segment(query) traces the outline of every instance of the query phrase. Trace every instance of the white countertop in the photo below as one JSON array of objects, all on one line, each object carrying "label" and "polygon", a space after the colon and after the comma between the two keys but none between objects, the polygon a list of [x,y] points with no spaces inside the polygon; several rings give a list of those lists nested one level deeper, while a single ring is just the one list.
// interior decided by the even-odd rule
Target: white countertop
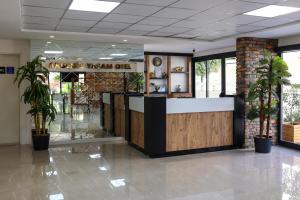
[{"label": "white countertop", "polygon": [[166,106],[166,110],[167,114],[186,113],[208,112],[213,112],[230,111],[234,111],[234,98],[232,97],[224,97],[222,98],[175,98],[167,99]]},{"label": "white countertop", "polygon": [[129,109],[135,111],[144,113],[144,97],[139,96],[141,97],[129,97]]},{"label": "white countertop", "polygon": [[103,93],[103,103],[108,104],[110,104],[110,93]]}]

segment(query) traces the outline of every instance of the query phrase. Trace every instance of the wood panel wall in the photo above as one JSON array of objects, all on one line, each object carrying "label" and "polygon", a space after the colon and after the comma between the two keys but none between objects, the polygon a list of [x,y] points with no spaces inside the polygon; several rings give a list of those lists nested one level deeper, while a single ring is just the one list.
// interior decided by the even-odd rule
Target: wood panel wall
[{"label": "wood panel wall", "polygon": [[172,114],[167,114],[166,129],[166,150],[167,152],[193,149],[213,147],[226,146],[233,144],[233,112],[212,112],[208,113],[194,113]]},{"label": "wood panel wall", "polygon": [[135,111],[131,111],[131,143],[132,143],[142,148],[144,148],[144,113],[137,112]]},{"label": "wood panel wall", "polygon": [[108,104],[104,104],[104,130],[111,131],[110,128],[111,130],[111,120],[110,105]]},{"label": "wood panel wall", "polygon": [[124,99],[124,95],[114,95],[114,129],[116,136],[120,137],[124,137],[125,135],[125,114]]}]

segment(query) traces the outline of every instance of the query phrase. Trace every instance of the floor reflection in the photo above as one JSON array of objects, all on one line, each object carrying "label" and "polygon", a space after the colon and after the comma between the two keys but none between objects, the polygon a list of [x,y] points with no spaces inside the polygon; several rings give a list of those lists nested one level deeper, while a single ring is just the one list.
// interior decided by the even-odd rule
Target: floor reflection
[{"label": "floor reflection", "polygon": [[47,200],[53,199],[78,200],[86,199],[91,200],[97,199],[114,200],[212,200],[299,200],[300,182],[300,152],[278,147],[274,147],[271,154],[257,154],[251,151],[237,150],[154,159],[150,159],[134,149],[125,144],[113,144],[95,145],[88,144],[72,146],[52,148],[47,152],[32,152],[31,147],[0,147],[0,159],[6,162],[0,162],[0,199]]}]

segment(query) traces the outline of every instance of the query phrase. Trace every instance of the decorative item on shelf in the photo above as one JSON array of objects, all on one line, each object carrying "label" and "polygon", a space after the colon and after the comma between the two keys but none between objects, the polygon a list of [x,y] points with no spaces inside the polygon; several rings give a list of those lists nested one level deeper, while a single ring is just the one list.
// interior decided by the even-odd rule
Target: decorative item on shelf
[{"label": "decorative item on shelf", "polygon": [[167,73],[165,72],[162,73],[162,78],[167,79],[168,77]]},{"label": "decorative item on shelf", "polygon": [[162,59],[159,57],[154,57],[152,61],[152,62],[155,67],[157,67],[161,66],[162,62]]},{"label": "decorative item on shelf", "polygon": [[154,72],[150,72],[149,75],[150,78],[154,78],[155,76],[154,77]]},{"label": "decorative item on shelf", "polygon": [[179,84],[175,86],[175,92],[179,92],[177,93],[181,92],[181,85]]},{"label": "decorative item on shelf", "polygon": [[151,85],[154,89],[154,92],[158,93],[160,89],[160,86],[156,85],[155,83],[151,83]]},{"label": "decorative item on shelf", "polygon": [[158,67],[157,66],[154,70],[155,78],[162,78],[162,69]]},{"label": "decorative item on shelf", "polygon": [[176,72],[183,72],[184,68],[185,67],[179,66],[177,66],[173,68],[173,71]]},{"label": "decorative item on shelf", "polygon": [[255,73],[256,77],[256,81],[249,86],[249,92],[247,98],[247,102],[249,106],[249,109],[247,113],[247,118],[252,121],[259,118],[259,133],[254,138],[255,147],[255,151],[259,153],[269,153],[271,150],[272,143],[271,126],[272,120],[278,113],[279,99],[277,94],[277,90],[279,85],[289,85],[290,83],[287,78],[291,76],[288,71],[288,67],[284,60],[278,56],[274,56],[270,51],[265,51],[264,56],[259,62],[259,67],[257,67]]}]

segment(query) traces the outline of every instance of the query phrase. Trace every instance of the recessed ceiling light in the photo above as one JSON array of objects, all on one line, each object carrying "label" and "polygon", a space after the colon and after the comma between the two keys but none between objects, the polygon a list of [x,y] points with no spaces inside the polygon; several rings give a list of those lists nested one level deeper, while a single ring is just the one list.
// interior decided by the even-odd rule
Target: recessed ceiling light
[{"label": "recessed ceiling light", "polygon": [[296,12],[300,10],[300,8],[293,7],[281,6],[274,5],[270,5],[259,9],[257,9],[243,14],[245,15],[258,16],[263,17],[267,17],[271,18],[274,17],[291,13]]},{"label": "recessed ceiling light", "polygon": [[123,39],[123,42],[127,42],[126,38],[124,41]]},{"label": "recessed ceiling light", "polygon": [[98,59],[103,60],[110,60],[114,58],[110,57],[101,57]]},{"label": "recessed ceiling light", "polygon": [[128,54],[122,53],[115,53],[111,54],[111,56],[126,56]]},{"label": "recessed ceiling light", "polygon": [[97,1],[99,0],[73,0],[73,1],[69,8],[71,10],[77,10],[84,11],[97,12],[108,13],[110,12],[120,4],[119,2]]},{"label": "recessed ceiling light", "polygon": [[47,44],[51,44],[52,42],[51,41],[47,41]]},{"label": "recessed ceiling light", "polygon": [[44,57],[40,57],[40,60],[46,60],[48,58]]},{"label": "recessed ceiling light", "polygon": [[63,54],[63,51],[44,51],[45,54]]},{"label": "recessed ceiling light", "polygon": [[112,45],[112,47],[115,47],[117,45]]},{"label": "recessed ceiling light", "polygon": [[48,37],[52,39],[56,37],[54,35],[50,35],[50,36]]}]

